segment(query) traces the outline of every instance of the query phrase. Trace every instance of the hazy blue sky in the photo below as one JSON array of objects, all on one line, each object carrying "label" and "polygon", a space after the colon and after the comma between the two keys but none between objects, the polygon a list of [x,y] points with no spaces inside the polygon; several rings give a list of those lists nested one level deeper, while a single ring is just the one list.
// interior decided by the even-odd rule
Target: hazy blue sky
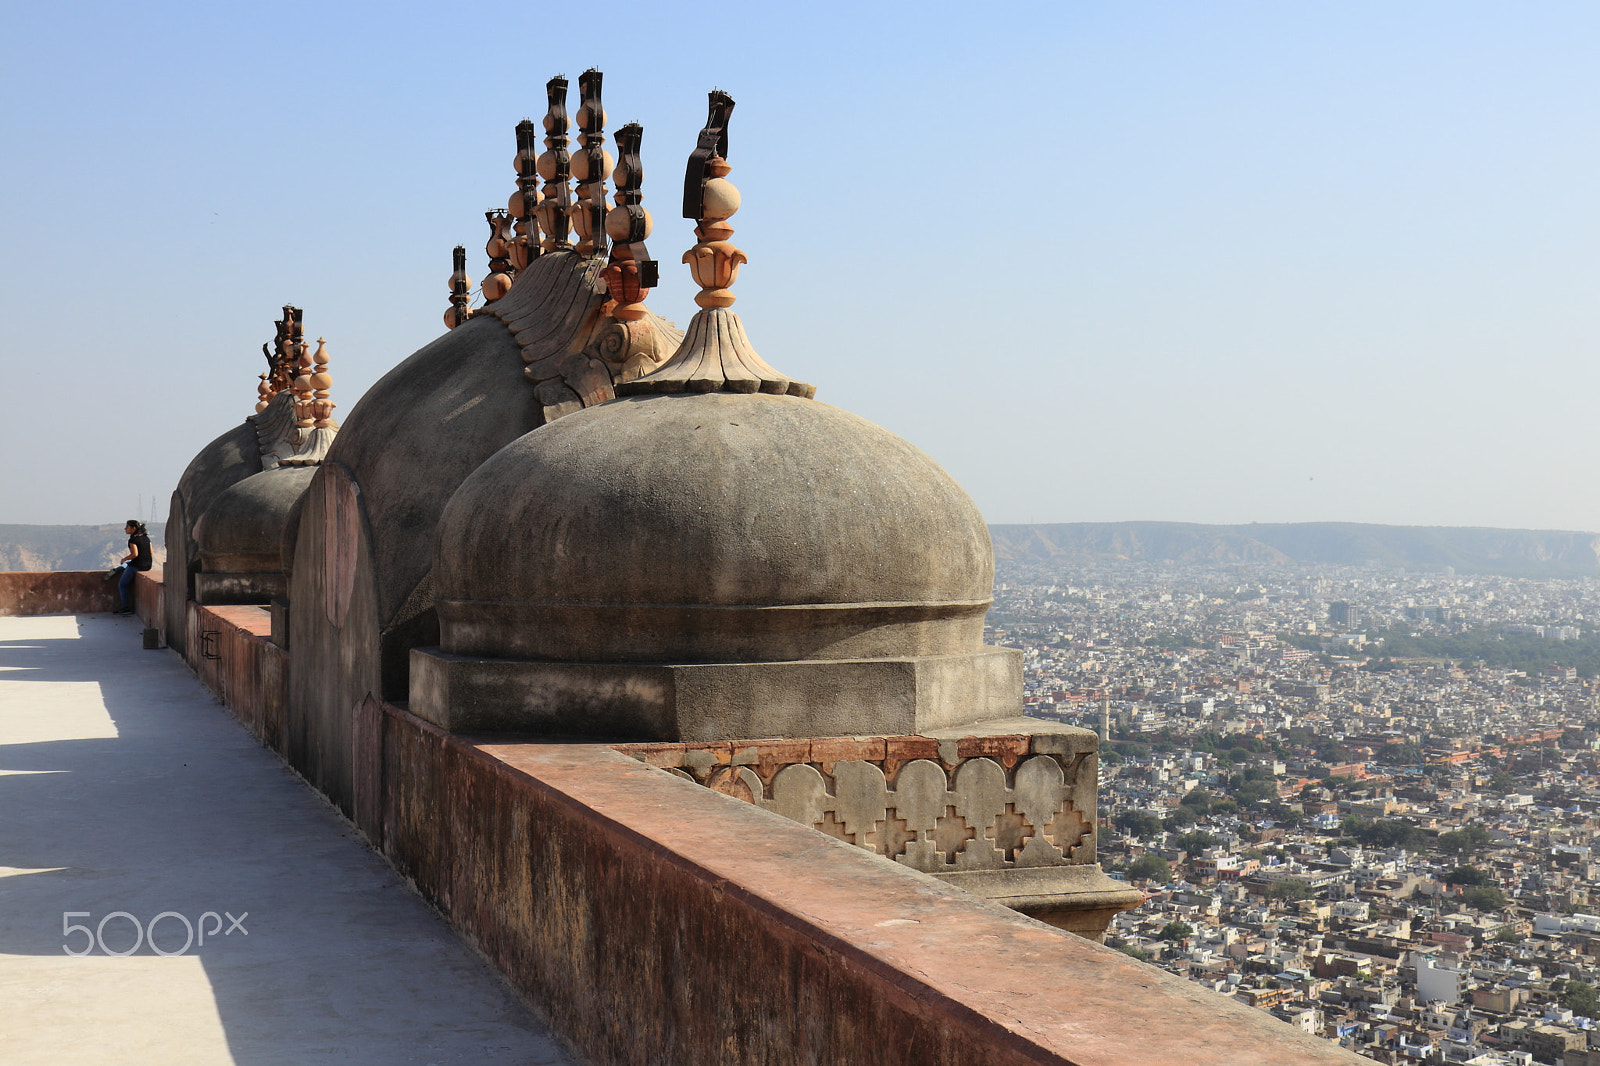
[{"label": "hazy blue sky", "polygon": [[380,374],[441,332],[451,245],[466,243],[473,278],[483,277],[484,212],[512,192],[515,122],[542,114],[545,78],[601,66],[612,125],[644,123],[645,192],[665,281],[649,304],[682,325],[695,308],[680,254],[694,239],[675,209],[682,168],[714,85],[738,98],[729,157],[744,198],[736,240],[749,254],[738,305],[755,345],[778,368],[819,385],[819,398],[885,424],[944,463],[994,522],[1158,519],[1212,522],[1332,520],[1600,529],[1595,408],[1600,372],[1600,6],[1574,3],[792,4],[486,5],[6,3],[0,32],[1,370],[10,411],[0,422],[0,522],[114,522],[168,494],[194,451],[251,412],[262,345],[283,302],[302,305],[309,335],[327,337],[341,415]]}]

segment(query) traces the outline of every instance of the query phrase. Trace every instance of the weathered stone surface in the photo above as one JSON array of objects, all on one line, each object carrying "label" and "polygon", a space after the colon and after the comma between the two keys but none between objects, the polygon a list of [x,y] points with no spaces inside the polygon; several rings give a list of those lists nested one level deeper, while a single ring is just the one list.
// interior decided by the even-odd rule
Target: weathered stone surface
[{"label": "weathered stone surface", "polygon": [[1125,883],[1113,880],[1095,865],[1045,866],[1020,869],[935,872],[940,880],[1011,908],[1036,919],[1094,941],[1100,942],[1111,919],[1117,912],[1137,906],[1144,901],[1144,894]]},{"label": "weathered stone surface", "polygon": [[164,583],[173,593],[166,598],[164,628],[169,645],[181,652],[185,650],[185,602],[193,596],[193,575],[197,555],[192,526],[218,495],[232,485],[261,471],[260,453],[254,423],[243,421],[202,448],[190,462],[172,495],[165,533],[166,556]]},{"label": "weathered stone surface", "polygon": [[117,582],[105,580],[105,571],[18,572],[0,572],[0,615],[18,616],[108,612],[116,609],[120,603]]},{"label": "weathered stone surface", "polygon": [[[525,373],[527,357],[565,354],[603,297],[593,289],[591,264],[567,252],[543,256],[517,277],[511,295],[528,325],[524,344],[494,315],[479,315],[420,349],[381,378],[348,413],[325,462],[336,463],[362,499],[362,574],[338,576],[371,593],[375,630],[357,633],[347,623],[316,622],[317,639],[335,640],[337,650],[325,665],[335,673],[328,681],[296,681],[297,694],[326,689],[319,697],[349,707],[370,691],[398,701],[407,698],[410,647],[439,643],[431,579],[435,523],[452,492],[478,465],[506,444],[542,424],[546,416]],[[291,597],[298,632],[310,635],[313,627],[298,627],[302,610],[323,613],[329,591],[319,571],[321,547],[303,559],[297,545],[291,570],[305,562],[313,571],[295,582],[306,594]],[[292,512],[286,523],[299,542],[305,515]],[[377,674],[376,685],[365,684],[369,669]],[[320,531],[310,537],[320,545],[327,540]],[[327,714],[345,715],[329,702]]]},{"label": "weathered stone surface", "polygon": [[315,474],[314,467],[277,467],[244,478],[221,491],[194,524],[193,534],[201,573],[247,573],[282,570],[282,541],[286,521]]},{"label": "weathered stone surface", "polygon": [[194,601],[204,605],[249,604],[264,605],[287,594],[287,577],[280,571],[248,573],[215,573],[201,572],[194,575]]},{"label": "weathered stone surface", "polygon": [[944,654],[973,650],[992,591],[992,557],[985,525],[970,499],[936,463],[901,439],[854,415],[792,396],[717,394],[627,398],[571,415],[504,448],[464,482],[441,521],[438,546],[442,645],[447,651],[514,658],[710,662]]},{"label": "weathered stone surface", "polygon": [[897,659],[752,663],[562,663],[457,655],[437,649],[412,650],[412,710],[423,718],[457,732],[509,732],[648,740],[724,740],[864,732],[905,733],[966,721],[996,718],[1010,711],[1017,692],[1010,684],[1017,652],[986,647],[976,654]]},{"label": "weathered stone surface", "polygon": [[878,823],[885,819],[888,794],[887,782],[880,768],[869,762],[851,761],[836,764],[834,771],[835,789],[833,808],[836,818],[853,843],[862,842]]}]

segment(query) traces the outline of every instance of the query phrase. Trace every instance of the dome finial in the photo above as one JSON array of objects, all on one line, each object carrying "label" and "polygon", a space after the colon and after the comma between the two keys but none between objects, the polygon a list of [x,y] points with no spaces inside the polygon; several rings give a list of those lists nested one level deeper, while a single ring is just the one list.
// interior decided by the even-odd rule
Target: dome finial
[{"label": "dome finial", "polygon": [[444,314],[444,320],[447,328],[454,329],[472,316],[472,311],[469,306],[470,300],[471,278],[466,274],[465,263],[466,254],[464,246],[458,245],[453,249],[453,271],[448,282],[450,289],[450,306]]},{"label": "dome finial", "polygon": [[709,95],[709,114],[686,168],[683,215],[698,220],[695,232],[699,242],[682,257],[702,290],[695,298],[701,310],[694,316],[676,353],[654,372],[615,387],[618,395],[684,392],[728,392],[783,394],[812,398],[816,387],[790,379],[767,364],[751,346],[738,315],[730,309],[735,298],[729,289],[747,256],[727,240],[734,230],[727,221],[740,207],[739,191],[725,178],[731,169],[724,157],[728,145],[727,124],[735,103],[727,93],[714,89]]},{"label": "dome finial", "polygon": [[603,147],[605,139],[604,126],[606,117],[601,98],[603,73],[591,67],[579,77],[581,107],[576,116],[582,149],[571,157],[571,171],[577,182],[576,201],[569,210],[578,239],[576,250],[585,257],[606,251],[605,216],[605,181],[613,166],[613,158]]},{"label": "dome finial", "polygon": [[642,126],[635,121],[617,130],[616,140],[619,156],[613,176],[616,206],[605,216],[605,230],[611,241],[610,262],[602,273],[609,296],[616,302],[611,315],[622,321],[637,321],[648,313],[642,300],[658,282],[658,264],[649,258],[645,243],[653,228],[653,220],[642,204],[641,187],[643,172],[638,150],[642,136]]},{"label": "dome finial", "polygon": [[263,352],[267,357],[269,368],[268,386],[269,398],[291,387],[294,375],[293,358],[291,343],[297,309],[291,305],[283,305],[283,318],[274,321],[275,335],[270,353],[263,344]]},{"label": "dome finial", "polygon": [[313,358],[315,366],[309,381],[315,391],[310,407],[310,412],[314,419],[315,428],[321,429],[330,428],[332,411],[337,405],[329,399],[332,379],[328,371],[329,356],[327,352],[324,338],[319,337]]},{"label": "dome finial", "polygon": [[547,83],[548,111],[542,123],[547,134],[544,140],[547,150],[538,157],[537,173],[546,182],[538,212],[539,224],[546,235],[541,246],[543,252],[572,249],[568,239],[569,225],[568,211],[572,204],[567,133],[569,122],[566,106],[568,82],[564,76],[556,76]]},{"label": "dome finial", "polygon": [[295,366],[298,373],[293,383],[297,424],[301,429],[311,429],[315,420],[312,412],[315,387],[312,382],[313,366],[309,345],[305,342],[300,312],[296,309],[291,347],[295,357]]},{"label": "dome finial", "polygon": [[725,177],[732,169],[724,157],[727,150],[727,127],[735,102],[727,93],[714,89],[709,95],[709,114],[695,150],[691,153],[685,177],[684,217],[698,220],[695,232],[699,242],[682,257],[702,290],[695,298],[700,308],[729,307],[736,300],[729,288],[736,279],[739,266],[747,261],[745,254],[727,240],[735,231],[727,221],[740,207],[740,192]]},{"label": "dome finial", "polygon": [[485,248],[489,261],[489,273],[482,284],[482,292],[486,303],[499,299],[510,290],[515,270],[508,258],[511,250],[511,225],[506,209],[491,209],[484,213],[490,232]]},{"label": "dome finial", "polygon": [[516,127],[518,151],[514,162],[518,173],[517,188],[508,202],[508,214],[516,220],[514,227],[515,238],[511,248],[511,260],[517,270],[523,270],[540,254],[539,231],[536,209],[541,198],[538,187],[535,123],[525,118]]}]

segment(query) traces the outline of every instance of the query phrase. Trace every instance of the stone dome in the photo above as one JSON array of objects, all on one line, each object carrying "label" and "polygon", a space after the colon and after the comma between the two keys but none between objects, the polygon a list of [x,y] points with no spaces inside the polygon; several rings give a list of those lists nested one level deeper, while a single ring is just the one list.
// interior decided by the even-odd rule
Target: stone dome
[{"label": "stone dome", "polygon": [[989,533],[973,501],[937,463],[903,439],[853,414],[793,394],[686,393],[624,397],[565,417],[507,444],[463,482],[443,511],[435,551],[441,649],[459,655],[574,662],[757,662],[962,654],[981,649],[983,619],[992,597],[993,559]]},{"label": "stone dome", "polygon": [[315,466],[280,466],[237,481],[216,496],[194,527],[201,571],[208,573],[242,573],[279,572],[282,568],[282,534],[287,518],[315,474]]}]

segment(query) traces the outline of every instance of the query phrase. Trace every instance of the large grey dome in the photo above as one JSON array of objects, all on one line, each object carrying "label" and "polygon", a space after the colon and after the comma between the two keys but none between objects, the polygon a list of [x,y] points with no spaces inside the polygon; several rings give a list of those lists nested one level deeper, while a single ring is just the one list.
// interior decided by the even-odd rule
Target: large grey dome
[{"label": "large grey dome", "polygon": [[983,617],[992,596],[993,556],[986,525],[972,500],[933,459],[876,424],[841,410],[791,395],[716,393],[626,397],[565,417],[504,446],[459,487],[442,514],[435,551],[441,645],[446,653],[525,659],[624,662],[744,662],[965,653],[981,647]]}]

